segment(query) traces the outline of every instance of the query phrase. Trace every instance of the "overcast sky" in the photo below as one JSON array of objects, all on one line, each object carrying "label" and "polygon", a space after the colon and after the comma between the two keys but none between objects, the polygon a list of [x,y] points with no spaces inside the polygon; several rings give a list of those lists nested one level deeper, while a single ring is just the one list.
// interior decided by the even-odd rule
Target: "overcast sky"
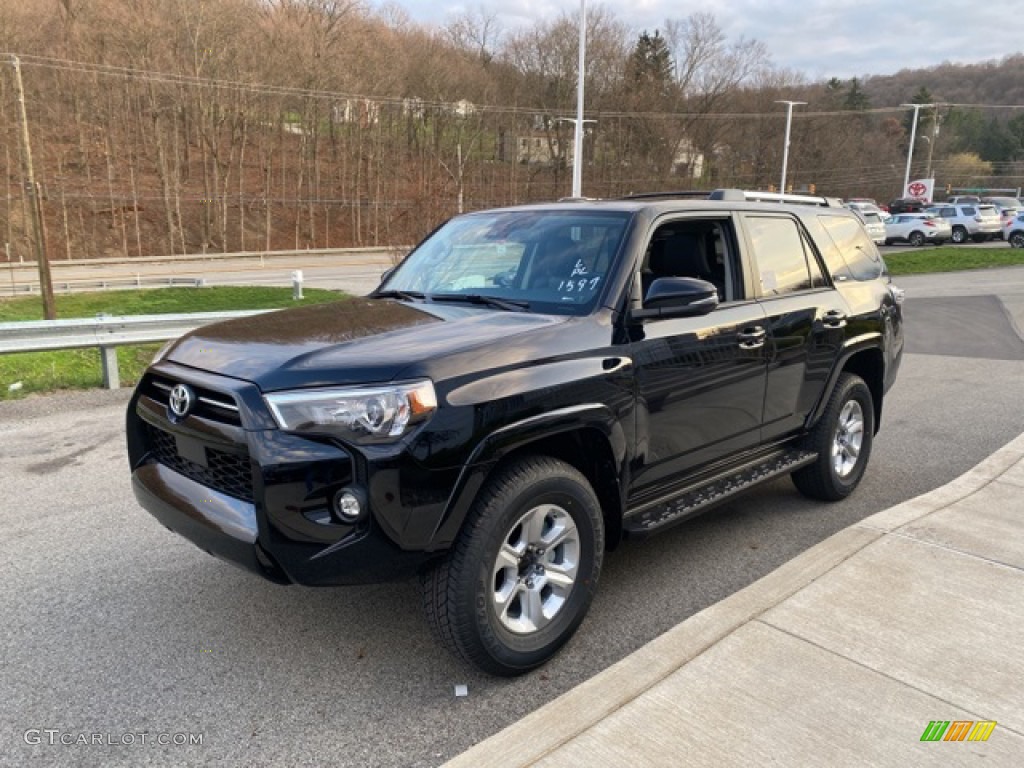
[{"label": "overcast sky", "polygon": [[[1024,18],[1008,3],[965,2],[961,0],[856,0],[849,2],[835,0],[601,0],[617,18],[638,32],[664,28],[665,18],[682,19],[699,10],[713,13],[730,40],[753,38],[766,44],[776,65],[799,71],[813,81],[876,74],[892,74],[901,69],[933,66],[943,62],[968,63],[991,60],[1024,50]],[[553,18],[563,12],[578,13],[581,0],[369,0],[376,5],[386,3],[404,8],[416,22],[440,25],[455,16],[482,8],[496,11],[502,28],[508,30],[542,19]],[[588,0],[588,6],[597,5],[599,0]]]}]

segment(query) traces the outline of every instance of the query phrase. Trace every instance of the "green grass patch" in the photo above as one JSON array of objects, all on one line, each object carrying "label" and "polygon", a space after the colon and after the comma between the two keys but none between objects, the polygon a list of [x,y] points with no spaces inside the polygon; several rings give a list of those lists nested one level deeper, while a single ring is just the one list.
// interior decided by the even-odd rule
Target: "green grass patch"
[{"label": "green grass patch", "polygon": [[952,246],[925,248],[885,255],[885,260],[890,272],[893,276],[916,274],[968,270],[1019,265],[1024,265],[1024,249],[1006,248],[964,248]]},{"label": "green grass patch", "polygon": [[[115,316],[125,315],[183,313],[282,308],[346,299],[345,294],[321,289],[305,289],[303,301],[293,301],[291,288],[218,286],[198,288],[170,288],[136,291],[113,291],[56,296],[58,318],[91,317],[104,313]],[[82,349],[0,355],[0,400],[18,398],[27,394],[65,389],[95,388],[103,384],[99,349],[95,348]],[[119,371],[122,386],[134,386],[161,344],[147,344],[117,348]],[[34,296],[0,301],[0,322],[36,320],[42,319],[41,298]]]}]

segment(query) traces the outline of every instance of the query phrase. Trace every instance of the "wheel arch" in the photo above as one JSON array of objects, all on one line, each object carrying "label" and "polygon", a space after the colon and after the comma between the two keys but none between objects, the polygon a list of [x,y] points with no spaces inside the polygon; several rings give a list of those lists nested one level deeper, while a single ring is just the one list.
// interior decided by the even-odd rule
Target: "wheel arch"
[{"label": "wheel arch", "polygon": [[432,539],[432,548],[445,548],[455,540],[474,500],[490,478],[507,465],[527,455],[543,455],[559,459],[580,471],[587,479],[598,498],[604,517],[606,549],[613,549],[621,539],[624,500],[620,479],[626,463],[626,442],[622,428],[609,409],[602,405],[587,405],[554,411],[503,427],[482,440],[463,469]]},{"label": "wheel arch", "polygon": [[879,430],[881,421],[885,374],[885,360],[882,350],[874,344],[864,344],[849,348],[840,362],[834,369],[822,397],[807,424],[809,430],[821,417],[826,407],[830,396],[841,374],[847,372],[857,375],[864,381],[872,395],[875,435]]}]

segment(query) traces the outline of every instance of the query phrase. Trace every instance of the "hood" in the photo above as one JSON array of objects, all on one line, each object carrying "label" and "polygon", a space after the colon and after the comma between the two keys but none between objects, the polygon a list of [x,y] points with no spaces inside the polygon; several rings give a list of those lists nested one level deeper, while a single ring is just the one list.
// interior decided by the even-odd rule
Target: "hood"
[{"label": "hood", "polygon": [[204,326],[182,337],[165,356],[168,361],[256,383],[263,391],[392,380],[410,365],[466,350],[535,329],[562,322],[565,318],[451,304],[409,304],[387,299],[359,298],[284,310]]}]

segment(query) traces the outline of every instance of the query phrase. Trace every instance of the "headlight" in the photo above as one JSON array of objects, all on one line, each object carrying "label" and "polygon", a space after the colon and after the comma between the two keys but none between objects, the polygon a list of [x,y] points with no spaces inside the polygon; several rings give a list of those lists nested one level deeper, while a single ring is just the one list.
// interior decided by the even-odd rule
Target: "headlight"
[{"label": "headlight", "polygon": [[326,434],[360,442],[386,442],[401,436],[412,426],[429,418],[437,406],[434,388],[429,379],[385,386],[306,390],[264,395],[279,427],[289,431]]}]

